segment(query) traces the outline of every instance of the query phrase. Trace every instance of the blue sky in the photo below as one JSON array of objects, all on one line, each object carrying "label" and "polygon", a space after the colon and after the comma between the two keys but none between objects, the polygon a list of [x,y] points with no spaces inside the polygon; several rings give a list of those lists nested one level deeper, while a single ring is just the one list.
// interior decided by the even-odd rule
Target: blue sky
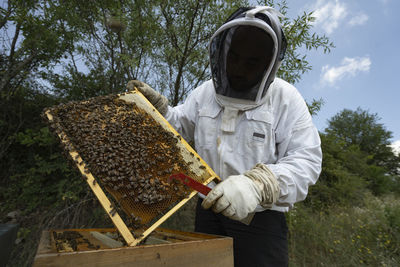
[{"label": "blue sky", "polygon": [[319,34],[325,34],[337,46],[328,55],[320,51],[307,52],[308,60],[313,67],[311,71],[303,75],[302,80],[295,85],[309,103],[312,99],[322,98],[325,102],[320,112],[314,117],[314,121],[321,132],[327,127],[327,120],[345,108],[355,110],[359,107],[372,113],[377,113],[386,129],[393,133],[392,142],[400,145],[400,96],[399,83],[400,73],[398,65],[400,61],[400,25],[400,1],[396,0],[307,0],[303,1],[293,0],[287,0],[289,9],[288,16],[292,18],[303,13],[313,11],[316,18],[313,30]]}]

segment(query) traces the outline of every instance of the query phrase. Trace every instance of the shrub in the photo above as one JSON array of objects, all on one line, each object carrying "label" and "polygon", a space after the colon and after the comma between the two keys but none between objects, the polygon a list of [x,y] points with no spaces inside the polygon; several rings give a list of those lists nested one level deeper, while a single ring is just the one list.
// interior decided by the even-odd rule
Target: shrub
[{"label": "shrub", "polygon": [[400,241],[398,224],[400,207],[391,200],[382,200],[368,194],[362,207],[332,207],[327,211],[315,212],[310,208],[301,204],[288,214],[288,220],[290,232],[289,241],[290,260],[291,266],[358,266],[362,265],[373,266],[397,266],[400,261]]}]

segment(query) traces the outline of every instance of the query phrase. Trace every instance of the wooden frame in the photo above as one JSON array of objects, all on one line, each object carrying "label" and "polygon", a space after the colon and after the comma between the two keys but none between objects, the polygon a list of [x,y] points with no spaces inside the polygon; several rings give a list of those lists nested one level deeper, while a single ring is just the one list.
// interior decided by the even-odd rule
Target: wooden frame
[{"label": "wooden frame", "polygon": [[[197,191],[192,191],[188,197],[182,200],[149,227],[137,238],[134,237],[120,216],[112,206],[111,203],[93,175],[87,171],[85,164],[77,151],[74,149],[68,152],[72,159],[75,159],[76,165],[81,173],[87,178],[86,180],[89,186],[97,198],[124,239],[129,246],[136,246],[180,208],[189,201],[192,197],[196,195]],[[133,91],[118,95],[120,99],[122,99],[128,102],[133,102],[137,104],[149,114],[161,125],[176,136],[180,136],[179,134],[139,91],[136,89]],[[204,171],[209,177],[202,184],[207,184],[213,181],[219,181],[220,179],[215,173],[187,142],[183,138],[179,138],[179,144],[181,148],[181,151],[186,151],[188,155],[194,155],[198,160],[197,166],[204,166]],[[62,132],[57,133],[62,143],[69,144],[71,143],[66,134]],[[50,122],[54,120],[53,116],[48,109],[45,113]],[[195,168],[196,164],[190,167]]]},{"label": "wooden frame", "polygon": [[[168,266],[172,267],[183,266],[210,266],[229,267],[233,266],[233,238],[198,233],[184,232],[175,230],[161,229],[156,229],[149,238],[155,235],[161,240],[168,240],[169,242],[149,244],[134,247],[104,248],[93,250],[57,253],[54,247],[54,243],[51,238],[51,231],[45,231],[43,232],[33,266],[49,266],[53,267],[60,266],[102,266],[106,267],[115,266],[134,266],[147,267]],[[99,231],[99,232],[110,231],[114,229],[69,229],[80,232]]]}]

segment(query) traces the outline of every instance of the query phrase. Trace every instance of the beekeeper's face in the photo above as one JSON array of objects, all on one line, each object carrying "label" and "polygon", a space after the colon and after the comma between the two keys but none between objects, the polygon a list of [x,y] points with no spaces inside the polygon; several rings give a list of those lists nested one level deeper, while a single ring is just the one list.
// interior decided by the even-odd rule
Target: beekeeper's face
[{"label": "beekeeper's face", "polygon": [[227,77],[231,86],[234,90],[241,91],[249,90],[260,81],[272,60],[273,52],[273,41],[266,32],[258,28],[250,26],[240,26],[235,32],[232,38],[230,47],[228,51],[226,69]]}]

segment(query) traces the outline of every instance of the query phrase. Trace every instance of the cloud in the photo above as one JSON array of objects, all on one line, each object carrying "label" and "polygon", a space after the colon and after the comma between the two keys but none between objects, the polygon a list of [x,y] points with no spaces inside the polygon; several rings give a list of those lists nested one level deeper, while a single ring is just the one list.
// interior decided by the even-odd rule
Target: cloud
[{"label": "cloud", "polygon": [[347,16],[347,6],[339,1],[340,0],[330,1],[318,0],[313,8],[314,12],[313,15],[316,19],[315,21],[315,25],[321,26],[324,31],[328,34],[330,34],[338,27],[340,22]]},{"label": "cloud", "polygon": [[346,77],[353,77],[360,72],[368,72],[371,65],[371,61],[368,55],[364,57],[350,58],[346,57],[342,60],[341,65],[337,67],[326,65],[322,67],[321,82],[324,84],[332,85]]},{"label": "cloud", "polygon": [[331,34],[342,24],[346,24],[350,26],[357,26],[365,24],[368,21],[369,17],[367,14],[363,13],[356,15],[352,12],[347,4],[342,2],[339,0],[317,0],[315,4],[311,7],[314,11],[313,15],[315,19],[314,25],[322,28],[327,34]]},{"label": "cloud", "polygon": [[369,18],[367,14],[362,13],[362,14],[355,16],[349,21],[349,25],[351,26],[362,25],[366,22],[367,22]]},{"label": "cloud", "polygon": [[398,141],[393,142],[390,146],[395,154],[398,155],[400,155],[400,140],[396,140]]}]

